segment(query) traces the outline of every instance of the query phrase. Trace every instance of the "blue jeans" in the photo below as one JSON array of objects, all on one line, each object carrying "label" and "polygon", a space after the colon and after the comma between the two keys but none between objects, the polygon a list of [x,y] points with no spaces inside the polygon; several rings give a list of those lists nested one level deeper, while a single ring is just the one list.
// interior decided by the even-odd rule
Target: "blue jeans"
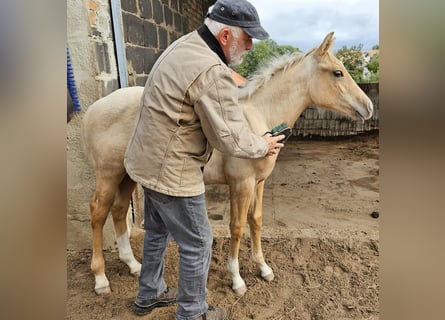
[{"label": "blue jeans", "polygon": [[179,248],[179,272],[176,320],[183,320],[195,319],[207,311],[208,307],[206,302],[207,292],[206,284],[209,270],[213,237],[210,223],[208,219],[204,194],[191,197],[176,197],[163,194],[144,188],[145,199],[144,208],[144,225],[145,231],[142,268],[139,280],[139,288],[137,300],[145,300],[155,298],[164,292],[167,287],[163,277],[164,267],[164,257],[168,243],[172,236]]}]

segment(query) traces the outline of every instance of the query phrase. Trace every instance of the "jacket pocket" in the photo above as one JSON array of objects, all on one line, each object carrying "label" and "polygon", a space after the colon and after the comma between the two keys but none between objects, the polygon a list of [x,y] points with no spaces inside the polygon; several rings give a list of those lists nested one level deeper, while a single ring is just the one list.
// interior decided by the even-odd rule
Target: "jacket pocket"
[{"label": "jacket pocket", "polygon": [[213,149],[208,142],[206,142],[206,146],[204,151],[201,155],[197,156],[192,156],[193,159],[195,159],[203,164],[203,165],[207,163],[210,158],[210,157],[212,153]]},{"label": "jacket pocket", "polygon": [[183,166],[181,174],[180,185],[183,187],[195,187],[203,182],[203,169],[205,165],[209,160],[213,150],[213,148],[207,143],[205,150],[200,156],[194,155],[185,159],[184,158]]}]

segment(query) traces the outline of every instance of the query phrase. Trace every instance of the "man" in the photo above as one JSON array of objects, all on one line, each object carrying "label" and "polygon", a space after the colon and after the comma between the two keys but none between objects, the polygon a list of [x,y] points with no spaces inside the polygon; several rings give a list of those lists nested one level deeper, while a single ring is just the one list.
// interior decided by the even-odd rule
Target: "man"
[{"label": "man", "polygon": [[[228,319],[227,309],[209,306],[206,302],[207,292],[206,284],[208,275],[213,237],[205,205],[203,169],[210,157],[213,148],[236,157],[247,158],[258,158],[275,154],[284,145],[278,142],[285,136],[272,137],[268,134],[261,137],[252,133],[247,124],[237,100],[237,88],[228,66],[239,64],[246,52],[252,49],[252,38],[265,39],[269,36],[261,26],[257,11],[247,0],[218,0],[200,28],[182,37],[170,45],[155,63],[147,80],[141,101],[141,109],[125,155],[125,166],[130,177],[143,186],[145,195],[145,232],[142,268],[139,280],[139,288],[133,310],[138,315],[147,314],[157,307],[178,303],[176,315],[176,320],[190,320],[194,319],[211,320]],[[178,289],[168,288],[163,278],[165,249],[171,237],[178,243],[180,259],[179,266]]]}]

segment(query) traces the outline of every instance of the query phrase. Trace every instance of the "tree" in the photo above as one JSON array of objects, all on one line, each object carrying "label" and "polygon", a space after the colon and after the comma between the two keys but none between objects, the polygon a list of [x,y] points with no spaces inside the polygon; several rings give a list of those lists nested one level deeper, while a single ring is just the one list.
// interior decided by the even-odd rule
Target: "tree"
[{"label": "tree", "polygon": [[362,51],[362,43],[357,46],[352,46],[349,48],[344,46],[335,53],[336,57],[340,60],[356,82],[360,82],[363,78],[363,74],[365,66],[365,60]]},{"label": "tree", "polygon": [[274,57],[280,56],[284,54],[292,53],[298,51],[302,52],[299,49],[289,45],[278,45],[275,41],[271,39],[266,39],[268,40],[263,40],[256,43],[255,44],[253,49],[247,53],[243,60],[242,64],[238,65],[235,69],[236,71],[246,78],[252,75],[267,62]]},{"label": "tree", "polygon": [[379,80],[379,53],[375,53],[370,59],[367,65],[368,66],[366,66],[370,73],[370,82],[378,82]]}]

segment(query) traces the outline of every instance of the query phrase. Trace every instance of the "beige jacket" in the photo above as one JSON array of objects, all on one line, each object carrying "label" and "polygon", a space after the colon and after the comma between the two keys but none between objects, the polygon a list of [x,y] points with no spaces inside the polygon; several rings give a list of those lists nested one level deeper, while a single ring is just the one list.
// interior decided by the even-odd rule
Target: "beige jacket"
[{"label": "beige jacket", "polygon": [[198,33],[195,31],[180,38],[167,48],[154,65],[147,82],[142,96],[140,112],[126,151],[124,163],[127,171],[131,178],[145,187],[166,194],[176,196],[192,196],[204,193],[203,168],[209,159],[213,148],[236,157],[245,158],[258,158],[267,155],[268,149],[266,141],[251,131],[238,104],[237,88],[229,69],[215,52],[211,50]]}]

